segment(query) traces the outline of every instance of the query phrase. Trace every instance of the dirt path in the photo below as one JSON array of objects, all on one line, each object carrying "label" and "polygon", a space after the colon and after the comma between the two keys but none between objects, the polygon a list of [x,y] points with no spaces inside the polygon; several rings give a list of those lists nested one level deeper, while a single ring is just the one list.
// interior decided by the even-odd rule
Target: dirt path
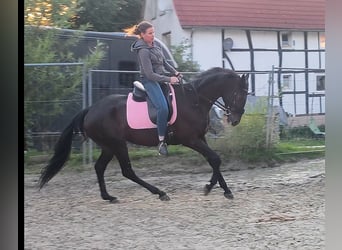
[{"label": "dirt path", "polygon": [[167,192],[172,200],[163,202],[143,188],[121,176],[120,170],[110,167],[106,173],[107,187],[110,194],[119,197],[120,203],[111,204],[100,199],[95,173],[93,170],[80,173],[66,173],[63,169],[42,191],[37,191],[36,185],[38,176],[31,174],[25,176],[25,249],[134,249],[139,250],[168,249],[230,249],[234,250],[245,249],[324,249],[325,241],[325,228],[324,224],[325,202],[324,198],[325,186],[325,159],[319,159],[287,164],[278,167],[250,169],[238,171],[226,171],[227,166],[222,167],[223,175],[235,196],[234,200],[224,199],[222,188],[214,188],[208,197],[203,195],[202,190],[212,174],[208,166],[197,168],[189,166],[185,172],[174,164],[163,166],[163,170],[136,169],[136,173],[145,180]]}]

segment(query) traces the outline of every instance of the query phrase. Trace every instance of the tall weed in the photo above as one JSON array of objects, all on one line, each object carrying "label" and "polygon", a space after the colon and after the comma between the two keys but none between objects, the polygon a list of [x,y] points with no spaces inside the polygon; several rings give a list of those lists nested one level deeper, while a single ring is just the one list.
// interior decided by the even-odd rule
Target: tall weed
[{"label": "tall weed", "polygon": [[[246,112],[241,119],[240,124],[234,127],[224,122],[224,131],[220,138],[208,138],[209,144],[224,157],[237,158],[248,160],[262,159],[268,155],[270,151],[266,148],[267,112],[267,103],[266,98],[260,98],[253,104],[247,102],[246,108]],[[279,136],[274,132],[272,144],[275,144],[278,140]],[[276,119],[272,119],[273,122],[272,126],[278,126]]]}]

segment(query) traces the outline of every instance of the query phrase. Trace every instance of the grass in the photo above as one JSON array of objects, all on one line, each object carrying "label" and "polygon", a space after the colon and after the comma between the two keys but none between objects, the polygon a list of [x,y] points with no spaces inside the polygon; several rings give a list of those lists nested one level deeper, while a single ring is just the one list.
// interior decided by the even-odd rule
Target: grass
[{"label": "grass", "polygon": [[324,148],[325,146],[325,141],[323,140],[309,139],[301,138],[303,139],[289,140],[281,140],[277,146],[277,149],[282,152],[282,151],[289,152],[294,151],[294,152],[302,150],[306,150],[309,151],[315,148]]},{"label": "grass", "polygon": [[[253,163],[264,162],[269,163],[295,161],[306,159],[321,158],[325,156],[325,143],[324,139],[299,138],[301,139],[282,140],[270,150],[262,149],[251,149],[241,150],[238,155],[236,153],[233,155],[226,151],[220,150],[219,143],[215,140],[208,140],[209,145],[220,155],[223,161],[227,161],[234,159],[240,160],[249,163]],[[156,148],[152,147],[146,147],[129,145],[129,154],[135,168],[138,168],[162,164],[166,161],[169,162],[176,162],[180,165],[198,165],[207,164],[205,158],[189,148],[179,145],[170,145],[168,148],[171,157],[165,158],[158,156]],[[24,172],[29,173],[38,174],[41,168],[45,166],[52,155],[52,152],[46,153],[30,150],[25,155],[25,165]],[[84,171],[84,167],[82,164],[82,154],[78,152],[73,152],[68,162],[68,169],[75,171]],[[101,152],[95,148],[93,155],[95,161]]]},{"label": "grass", "polygon": [[275,149],[275,150],[274,154],[281,159],[286,160],[294,160],[304,158],[317,158],[324,157],[325,155],[325,140],[319,139],[303,139],[297,140],[299,139],[295,140],[285,140],[279,142]]}]

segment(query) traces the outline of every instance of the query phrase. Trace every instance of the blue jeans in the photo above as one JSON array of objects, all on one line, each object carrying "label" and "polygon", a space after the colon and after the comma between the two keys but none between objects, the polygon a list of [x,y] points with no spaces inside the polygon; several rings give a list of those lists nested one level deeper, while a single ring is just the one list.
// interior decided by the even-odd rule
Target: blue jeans
[{"label": "blue jeans", "polygon": [[165,136],[166,134],[167,128],[168,110],[168,106],[159,83],[145,79],[142,79],[142,82],[153,105],[156,107],[157,111],[157,124],[158,136]]}]

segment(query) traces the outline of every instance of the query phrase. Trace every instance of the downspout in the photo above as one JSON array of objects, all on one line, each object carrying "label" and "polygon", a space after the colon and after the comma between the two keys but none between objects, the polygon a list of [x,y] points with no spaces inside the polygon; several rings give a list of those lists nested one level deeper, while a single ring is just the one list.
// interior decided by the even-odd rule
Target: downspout
[{"label": "downspout", "polygon": [[277,39],[278,57],[278,68],[277,81],[278,85],[279,103],[280,107],[283,107],[282,88],[281,83],[282,68],[283,60],[283,53],[281,43],[281,35],[280,31],[277,31]]},{"label": "downspout", "polygon": [[191,61],[193,64],[194,59],[193,58],[193,40],[194,28],[191,28],[190,39],[190,43],[191,53],[190,51],[191,55]]},{"label": "downspout", "polygon": [[245,30],[247,38],[250,54],[250,68],[251,72],[254,72],[251,75],[252,87],[251,85],[251,90],[254,94],[256,92],[255,85],[255,76],[254,71],[255,73],[254,56],[254,50],[252,41],[251,34],[250,30]]},{"label": "downspout", "polygon": [[223,46],[225,34],[224,29],[222,29],[221,32],[221,42],[222,56],[221,55],[222,59],[222,68],[225,68],[225,60],[224,62],[225,55],[224,46]]},{"label": "downspout", "polygon": [[320,32],[317,32],[318,37],[317,35],[318,41],[318,48],[319,62],[319,68],[320,70],[322,66],[321,63],[321,52],[320,37]]},{"label": "downspout", "polygon": [[309,76],[308,69],[309,65],[308,54],[308,34],[305,30],[304,35],[304,41],[305,59],[305,87],[306,95],[305,93],[306,99],[305,97],[306,107],[306,114],[309,114],[309,78],[308,80]]}]

